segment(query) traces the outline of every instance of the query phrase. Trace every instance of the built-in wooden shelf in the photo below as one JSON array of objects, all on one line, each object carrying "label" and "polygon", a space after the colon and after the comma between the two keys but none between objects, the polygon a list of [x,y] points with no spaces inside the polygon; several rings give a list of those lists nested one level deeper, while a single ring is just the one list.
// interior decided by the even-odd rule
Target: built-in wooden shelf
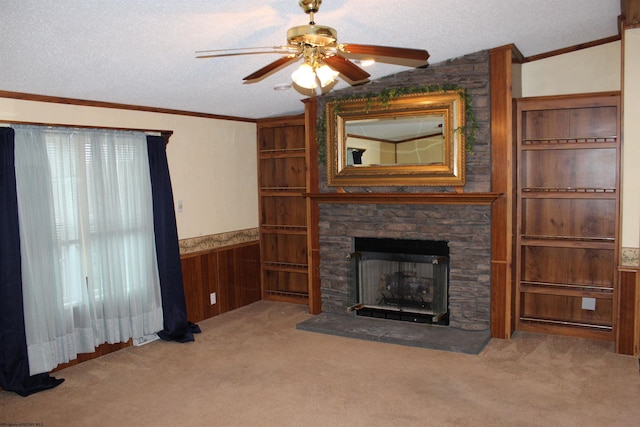
[{"label": "built-in wooden shelf", "polygon": [[308,219],[307,206],[310,202],[302,197],[302,193],[313,191],[309,186],[310,181],[307,177],[307,150],[305,117],[301,115],[287,117],[258,120],[258,164],[261,276],[262,298],[267,300],[305,304],[309,303],[309,294]]},{"label": "built-in wooden shelf", "polygon": [[387,192],[371,193],[359,193],[304,193],[303,195],[319,203],[365,204],[451,204],[474,205],[491,205],[494,201],[503,196],[503,193],[481,192],[483,193],[391,193]]},{"label": "built-in wooden shelf", "polygon": [[615,341],[619,306],[617,269],[619,238],[619,219],[620,97],[606,94],[592,94],[579,97],[522,98],[516,101],[516,154],[517,176],[516,182],[515,309],[516,330],[558,334]]}]

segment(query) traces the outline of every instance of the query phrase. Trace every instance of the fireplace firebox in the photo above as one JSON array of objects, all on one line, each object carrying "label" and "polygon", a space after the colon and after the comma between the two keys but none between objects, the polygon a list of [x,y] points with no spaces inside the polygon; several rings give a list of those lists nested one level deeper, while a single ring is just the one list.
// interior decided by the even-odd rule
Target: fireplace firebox
[{"label": "fireplace firebox", "polygon": [[365,238],[355,237],[355,252],[350,255],[351,273],[351,286],[355,303],[349,308],[358,315],[395,320],[445,325],[449,324],[448,296],[449,274],[449,250],[448,241],[416,240],[381,238]]}]

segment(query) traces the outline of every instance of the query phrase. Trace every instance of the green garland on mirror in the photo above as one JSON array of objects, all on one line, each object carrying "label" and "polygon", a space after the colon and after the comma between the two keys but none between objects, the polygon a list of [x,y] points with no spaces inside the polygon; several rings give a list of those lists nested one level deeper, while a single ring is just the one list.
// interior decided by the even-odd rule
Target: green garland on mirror
[{"label": "green garland on mirror", "polygon": [[[367,99],[367,112],[374,101],[379,101],[383,107],[387,107],[393,99],[403,95],[423,93],[434,93],[452,91],[458,92],[465,103],[465,125],[455,130],[458,132],[464,132],[465,138],[465,148],[467,152],[473,154],[473,147],[476,141],[476,137],[478,126],[473,109],[471,96],[467,93],[467,89],[453,84],[445,84],[441,85],[433,85],[385,89],[376,94],[353,94],[331,100],[332,102],[353,99]],[[323,163],[326,161],[326,112],[323,112],[317,123],[316,136],[316,140],[318,144],[318,153],[319,161]]]}]

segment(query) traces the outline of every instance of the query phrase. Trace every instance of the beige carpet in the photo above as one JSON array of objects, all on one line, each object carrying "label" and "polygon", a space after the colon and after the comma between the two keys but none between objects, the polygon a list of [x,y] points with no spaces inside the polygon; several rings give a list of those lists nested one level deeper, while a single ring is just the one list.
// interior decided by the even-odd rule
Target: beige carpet
[{"label": "beige carpet", "polygon": [[640,379],[637,358],[615,354],[610,343],[569,338],[520,333],[511,340],[492,340],[478,356],[346,338],[295,329],[296,324],[311,317],[304,306],[269,302],[258,302],[251,305],[199,323],[203,332],[193,343],[181,344],[157,341],[142,347],[133,347],[62,370],[55,375],[67,380],[58,388],[24,398],[12,393],[0,392],[0,425],[87,426],[494,426],[640,426]]}]

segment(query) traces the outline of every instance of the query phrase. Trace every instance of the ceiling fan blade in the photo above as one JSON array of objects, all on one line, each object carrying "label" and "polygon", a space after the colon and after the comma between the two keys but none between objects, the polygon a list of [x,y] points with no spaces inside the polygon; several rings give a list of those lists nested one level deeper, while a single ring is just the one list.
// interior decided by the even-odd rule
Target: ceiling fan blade
[{"label": "ceiling fan blade", "polygon": [[384,46],[355,44],[342,44],[338,46],[338,50],[344,53],[358,55],[366,55],[374,57],[395,58],[422,62],[426,63],[430,55],[426,50],[421,49],[401,48]]},{"label": "ceiling fan blade", "polygon": [[328,56],[324,58],[324,62],[330,67],[341,74],[355,84],[360,83],[369,78],[370,74],[347,59],[340,56]]},{"label": "ceiling fan blade", "polygon": [[246,81],[251,80],[255,80],[263,77],[275,70],[281,67],[297,60],[299,56],[299,54],[293,55],[282,57],[249,75],[242,79]]},{"label": "ceiling fan blade", "polygon": [[229,53],[219,54],[199,55],[195,58],[202,59],[220,57],[239,56],[259,54],[282,54],[286,52],[278,51],[264,51],[262,52],[245,52]]},{"label": "ceiling fan blade", "polygon": [[300,50],[296,47],[282,46],[275,46],[271,47],[243,48],[226,49],[204,50],[194,52],[197,54],[196,58],[208,58],[247,55],[260,54],[295,54]]}]

